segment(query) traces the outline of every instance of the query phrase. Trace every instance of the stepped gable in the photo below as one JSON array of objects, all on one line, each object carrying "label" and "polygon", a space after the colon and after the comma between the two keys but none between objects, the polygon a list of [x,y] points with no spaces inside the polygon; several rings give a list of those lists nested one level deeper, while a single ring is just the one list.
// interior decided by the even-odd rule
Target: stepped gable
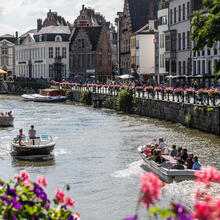
[{"label": "stepped gable", "polygon": [[133,33],[140,29],[141,28],[147,23],[149,19],[156,19],[157,15],[158,4],[158,0],[127,0],[128,2],[129,10],[130,14],[132,31]]},{"label": "stepped gable", "polygon": [[90,41],[92,45],[92,51],[96,51],[102,28],[101,26],[97,26],[95,27],[76,27],[74,31],[74,33],[71,39],[71,41],[72,43],[75,39],[80,29],[83,29],[87,34]]}]

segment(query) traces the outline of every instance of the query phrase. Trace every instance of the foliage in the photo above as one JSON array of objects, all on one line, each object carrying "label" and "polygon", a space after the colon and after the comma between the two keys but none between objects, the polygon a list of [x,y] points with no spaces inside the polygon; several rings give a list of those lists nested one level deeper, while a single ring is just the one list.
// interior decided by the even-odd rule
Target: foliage
[{"label": "foliage", "polygon": [[[34,182],[30,181],[29,175],[24,171],[20,171],[20,174],[15,176],[15,181],[10,180],[10,183],[7,183],[0,179],[0,219],[8,219],[12,220],[29,219],[35,220],[39,219],[54,220],[68,219],[69,220],[77,220],[79,215],[80,214],[75,213],[75,215],[70,208],[69,210],[68,207],[75,207],[73,200],[67,196],[65,196],[65,193],[58,189],[54,198],[53,202],[49,200],[45,191],[44,190],[47,186],[47,181],[45,177],[38,177],[38,181]],[[67,186],[67,190],[69,190],[69,186]]]},{"label": "foliage", "polygon": [[207,108],[207,112],[210,112],[214,111],[214,108]]},{"label": "foliage", "polygon": [[129,88],[125,87],[123,90],[121,89],[118,95],[117,102],[117,107],[120,111],[127,112],[125,113],[131,112],[133,105],[133,90]]},{"label": "foliage", "polygon": [[70,90],[66,90],[65,92],[65,96],[68,97],[69,97],[69,96],[71,92]]},{"label": "foliage", "polygon": [[149,93],[153,93],[154,90],[153,86],[147,86],[147,88],[146,86],[144,90]]},{"label": "foliage", "polygon": [[155,92],[161,92],[163,90],[162,87],[158,86],[157,85],[154,89]]},{"label": "foliage", "polygon": [[[209,13],[207,14],[203,14],[203,10],[194,12],[194,17],[192,23],[192,28],[193,32],[191,36],[191,39],[196,42],[195,43],[193,50],[198,51],[203,50],[206,45],[208,48],[212,48],[220,39],[220,1],[218,0],[203,0],[203,8]],[[215,74],[219,77],[220,69],[220,60],[218,60],[216,65],[214,66],[214,70]]]},{"label": "foliage", "polygon": [[193,95],[195,91],[194,90],[191,86],[190,88],[185,89],[184,92],[185,95]]},{"label": "foliage", "polygon": [[183,91],[184,92],[182,88],[175,88],[174,90],[174,94],[179,95],[183,95]]},{"label": "foliage", "polygon": [[194,110],[195,112],[199,112],[199,107],[198,106],[194,106]]},{"label": "foliage", "polygon": [[186,126],[190,126],[191,122],[191,115],[192,114],[188,113],[187,114],[185,117],[185,123],[188,125]]},{"label": "foliage", "polygon": [[92,105],[92,95],[91,91],[83,91],[81,95],[80,102],[81,102],[87,105]]},{"label": "foliage", "polygon": [[13,81],[15,82],[10,82],[10,84],[12,84],[17,88],[28,89],[32,89],[36,90],[41,89],[45,89],[50,88],[50,85],[48,84],[35,82],[29,81],[31,82],[26,81],[28,82],[24,81]]},{"label": "foliage", "polygon": [[113,97],[107,97],[103,104],[103,107],[113,109],[115,108],[115,98]]},{"label": "foliage", "polygon": [[212,89],[208,90],[208,93],[210,97],[212,97],[216,96],[219,92],[220,91],[216,88],[210,88]]},{"label": "foliage", "polygon": [[51,84],[50,89],[59,89],[59,86],[56,86],[52,85]]},{"label": "foliage", "polygon": [[206,167],[202,167],[202,171],[195,171],[195,183],[204,185],[204,187],[199,187],[195,194],[194,203],[192,212],[188,211],[182,204],[178,204],[171,202],[169,207],[166,209],[162,209],[155,205],[155,201],[159,200],[159,196],[162,194],[162,190],[165,184],[163,184],[159,178],[154,174],[150,172],[140,176],[142,181],[140,189],[140,196],[137,203],[137,209],[135,215],[132,217],[123,220],[138,220],[138,216],[137,212],[141,204],[148,209],[148,214],[150,215],[159,216],[168,220],[194,220],[192,219],[201,220],[205,220],[220,219],[220,208],[219,210],[220,202],[220,198],[211,194],[210,186],[211,187],[213,182],[214,183],[220,184],[220,171],[210,166]]},{"label": "foliage", "polygon": [[169,94],[173,94],[174,90],[172,87],[166,87],[165,90],[166,93]]}]

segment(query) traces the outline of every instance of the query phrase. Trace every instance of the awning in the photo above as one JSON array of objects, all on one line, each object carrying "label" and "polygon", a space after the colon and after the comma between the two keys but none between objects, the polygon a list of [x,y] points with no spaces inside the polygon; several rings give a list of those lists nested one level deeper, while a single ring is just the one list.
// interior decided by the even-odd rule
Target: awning
[{"label": "awning", "polygon": [[119,76],[119,78],[124,79],[133,79],[135,77],[133,76],[128,74],[124,74],[124,75]]},{"label": "awning", "polygon": [[7,74],[7,72],[1,69],[0,70],[0,74]]}]

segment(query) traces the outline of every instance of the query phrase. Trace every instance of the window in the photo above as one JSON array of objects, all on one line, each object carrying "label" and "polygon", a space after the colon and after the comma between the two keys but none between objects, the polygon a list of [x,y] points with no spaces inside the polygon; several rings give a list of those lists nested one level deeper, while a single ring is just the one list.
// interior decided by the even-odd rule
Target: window
[{"label": "window", "polygon": [[181,75],[181,62],[179,60],[179,75]]},{"label": "window", "polygon": [[193,67],[194,75],[196,75],[196,61],[193,61]]},{"label": "window", "polygon": [[208,55],[212,54],[210,53],[210,49],[207,49],[207,55]]},{"label": "window", "polygon": [[58,47],[56,47],[56,55],[55,56],[56,58],[60,56],[60,48]]},{"label": "window", "polygon": [[182,35],[184,36],[182,36],[183,44],[183,50],[185,50],[185,33],[184,31]]},{"label": "window", "polygon": [[167,17],[165,16],[163,16],[159,18],[159,25],[163,25],[167,24]]},{"label": "window", "polygon": [[177,49],[181,50],[181,33],[178,33],[178,46],[179,48]]},{"label": "window", "polygon": [[198,61],[198,72],[199,76],[201,72],[200,65],[200,61]]},{"label": "window", "polygon": [[190,49],[190,31],[187,31],[187,49]]},{"label": "window", "polygon": [[183,20],[185,20],[185,4],[183,4]]},{"label": "window", "polygon": [[174,25],[176,22],[176,6],[174,9]]},{"label": "window", "polygon": [[203,48],[202,52],[202,56],[205,56],[205,50]]},{"label": "window", "polygon": [[66,58],[66,48],[64,46],[62,49],[62,58]]},{"label": "window", "polygon": [[85,48],[85,40],[83,39],[78,39],[78,48],[81,49]]},{"label": "window", "polygon": [[165,44],[164,39],[164,34],[160,34],[160,48],[164,48],[165,45],[164,42]]},{"label": "window", "polygon": [[181,20],[181,4],[179,7],[179,23]]},{"label": "window", "polygon": [[202,63],[202,74],[205,74],[206,70],[205,72],[205,60],[203,60]]},{"label": "window", "polygon": [[183,75],[187,74],[186,73],[186,63],[187,62],[183,61]]},{"label": "window", "polygon": [[160,68],[164,68],[164,54],[160,54]]},{"label": "window", "polygon": [[55,42],[61,42],[62,41],[62,37],[59,35],[58,34],[55,38]]},{"label": "window", "polygon": [[41,42],[43,38],[43,36],[41,34],[39,37],[39,42]]},{"label": "window", "polygon": [[53,58],[53,47],[49,47],[49,58]]},{"label": "window", "polygon": [[174,74],[176,74],[176,62],[177,61],[173,60],[171,62],[171,72]]},{"label": "window", "polygon": [[190,8],[190,4],[191,3],[187,2],[187,18],[189,18]]},{"label": "window", "polygon": [[213,50],[214,48],[214,55],[217,55],[218,51],[217,50],[217,46],[215,44]]},{"label": "window", "polygon": [[53,73],[53,65],[49,65],[49,76],[50,80],[52,78],[54,78]]},{"label": "window", "polygon": [[172,9],[170,9],[170,24],[174,23],[172,21]]},{"label": "window", "polygon": [[211,74],[211,61],[208,61],[208,74]]},{"label": "window", "polygon": [[1,49],[2,55],[8,55],[8,48],[4,47]]}]

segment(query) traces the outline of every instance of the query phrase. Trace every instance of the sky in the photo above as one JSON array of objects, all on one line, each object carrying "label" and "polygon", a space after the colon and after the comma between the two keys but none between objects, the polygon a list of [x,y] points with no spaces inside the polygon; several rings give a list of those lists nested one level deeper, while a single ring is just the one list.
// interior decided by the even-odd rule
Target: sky
[{"label": "sky", "polygon": [[78,15],[83,3],[87,7],[92,7],[96,12],[100,12],[103,16],[104,15],[107,21],[114,22],[115,17],[117,16],[117,12],[123,10],[123,0],[0,0],[0,35],[6,34],[10,34],[15,35],[15,32],[18,30],[19,36],[31,29],[36,28],[38,18],[45,19],[46,13],[50,10],[55,11],[64,18],[72,24]]}]

